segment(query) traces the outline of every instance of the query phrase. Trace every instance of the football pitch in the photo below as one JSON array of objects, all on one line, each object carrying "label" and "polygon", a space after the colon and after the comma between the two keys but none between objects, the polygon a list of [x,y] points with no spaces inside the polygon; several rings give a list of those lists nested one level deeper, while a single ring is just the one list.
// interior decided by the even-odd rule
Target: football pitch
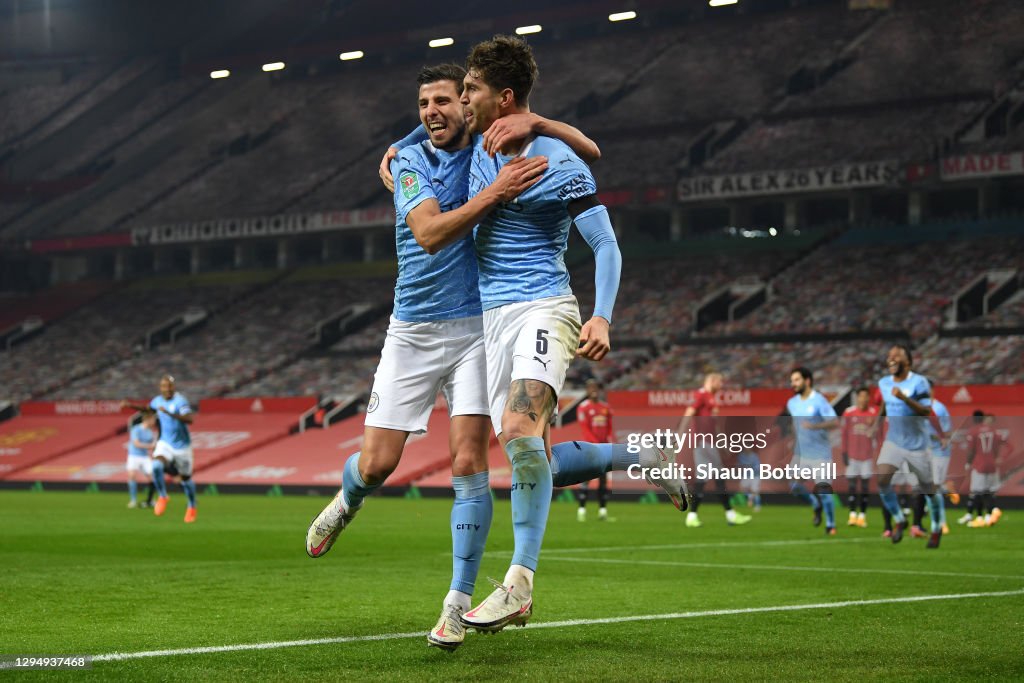
[{"label": "football pitch", "polygon": [[[748,526],[727,528],[719,504],[704,503],[701,529],[685,529],[682,514],[663,504],[611,503],[614,522],[576,521],[574,504],[553,503],[535,590],[535,613],[529,625],[493,635],[472,634],[454,654],[425,646],[425,634],[437,618],[451,573],[449,499],[372,499],[326,557],[311,561],[303,551],[305,529],[327,499],[230,495],[201,497],[197,524],[183,525],[184,496],[174,493],[166,516],[125,508],[126,494],[0,492],[0,655],[94,655],[89,671],[0,672],[11,680],[100,678],[170,680],[705,680],[1021,679],[1024,674],[1024,513],[1010,510],[993,529],[954,528],[936,553],[909,536],[897,547],[882,538],[878,506],[869,511],[868,529],[847,528],[842,509],[838,537],[826,538],[802,506],[765,507]],[[498,500],[474,603],[492,590],[485,577],[503,578],[512,547],[509,503]]]}]

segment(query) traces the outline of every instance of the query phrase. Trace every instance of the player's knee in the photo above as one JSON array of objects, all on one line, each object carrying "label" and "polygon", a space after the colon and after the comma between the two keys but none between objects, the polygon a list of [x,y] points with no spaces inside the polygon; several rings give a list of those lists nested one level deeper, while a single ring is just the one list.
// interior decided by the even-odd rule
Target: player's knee
[{"label": "player's knee", "polygon": [[506,443],[518,438],[538,436],[544,432],[542,427],[540,431],[538,435],[535,425],[530,423],[524,416],[518,415],[510,415],[506,414],[502,419],[502,435]]},{"label": "player's knee", "polygon": [[378,484],[386,480],[394,471],[396,466],[388,462],[376,461],[371,461],[365,463],[361,460],[359,465],[360,475],[366,484]]},{"label": "player's knee", "polygon": [[462,451],[457,451],[453,457],[452,462],[452,476],[467,476],[487,471],[488,467],[486,451],[482,454],[478,453],[476,449]]},{"label": "player's knee", "polygon": [[401,453],[395,454],[381,450],[364,448],[360,455],[358,463],[360,477],[368,484],[378,484],[386,480],[395,470],[399,462]]}]

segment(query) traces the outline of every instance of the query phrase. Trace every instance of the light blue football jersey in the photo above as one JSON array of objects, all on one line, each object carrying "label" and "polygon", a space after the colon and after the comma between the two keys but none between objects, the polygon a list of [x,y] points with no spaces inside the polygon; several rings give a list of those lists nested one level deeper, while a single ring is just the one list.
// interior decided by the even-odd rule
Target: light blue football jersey
[{"label": "light blue football jersey", "polygon": [[806,399],[799,395],[794,395],[787,403],[787,409],[793,420],[796,437],[795,453],[803,459],[832,460],[832,448],[828,429],[807,429],[806,424],[818,424],[837,418],[837,414],[827,399],[819,391],[813,390]]},{"label": "light blue football jersey", "polygon": [[192,412],[189,402],[181,393],[176,392],[169,401],[160,394],[151,400],[150,407],[157,411],[157,415],[160,426],[160,440],[165,442],[173,448],[179,449],[191,446],[191,438],[187,424],[159,410],[161,406],[169,413],[177,415],[184,415]]},{"label": "light blue football jersey", "polygon": [[[570,202],[596,193],[596,183],[588,166],[562,141],[539,135],[527,144],[519,157],[547,156],[548,168],[541,180],[513,201],[499,206],[480,222],[475,232],[481,302],[484,311],[506,304],[572,294],[564,260],[571,220],[567,207]],[[481,137],[477,136],[474,141],[469,183],[470,197],[477,195],[496,178],[500,170],[511,158],[499,154],[492,158],[483,150]]]},{"label": "light blue football jersey", "polygon": [[[931,408],[938,418],[940,426],[947,435],[952,431],[952,420],[948,408],[934,397],[931,401]],[[930,449],[933,456],[950,458],[952,446],[950,441],[944,449],[939,436],[929,419],[929,427]]]},{"label": "light blue football jersey", "polygon": [[471,146],[453,153],[436,149],[428,140],[401,150],[392,163],[392,173],[395,179],[396,245],[398,268],[393,315],[399,320],[407,322],[423,322],[455,319],[481,315],[477,264],[472,233],[431,256],[418,244],[406,221],[407,215],[424,201],[433,198],[437,200],[442,212],[457,209],[467,201],[469,168],[473,152]]},{"label": "light blue football jersey", "polygon": [[152,444],[155,438],[155,434],[141,424],[137,424],[131,427],[128,448],[128,454],[136,457],[149,455],[148,451],[137,447],[134,443],[136,441],[146,444]]},{"label": "light blue football jersey", "polygon": [[930,385],[926,378],[911,371],[903,381],[897,383],[891,374],[879,379],[878,386],[885,406],[887,426],[886,440],[909,451],[923,451],[927,449],[931,430],[928,418],[917,415],[904,401],[893,396],[893,388],[898,386],[903,394],[926,406],[930,404]]}]

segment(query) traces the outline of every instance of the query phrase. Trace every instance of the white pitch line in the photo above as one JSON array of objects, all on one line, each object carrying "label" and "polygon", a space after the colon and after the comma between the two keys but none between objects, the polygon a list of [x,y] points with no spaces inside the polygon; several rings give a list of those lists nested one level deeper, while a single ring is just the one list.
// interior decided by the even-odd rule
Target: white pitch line
[{"label": "white pitch line", "polygon": [[[682,550],[698,548],[768,547],[777,546],[809,545],[847,543],[865,543],[869,542],[878,543],[878,539],[860,538],[832,538],[830,539],[810,539],[767,541],[735,541],[648,545],[627,545],[595,547],[544,548],[544,553],[570,553],[611,552],[618,551],[625,552],[651,550]],[[488,555],[513,555],[511,550],[488,551]],[[441,554],[450,558],[451,552]]]},{"label": "white pitch line", "polygon": [[1024,575],[1004,575],[899,569],[851,568],[765,565],[669,561],[597,558],[561,557],[545,554],[543,557],[544,561],[559,561],[591,563],[687,567],[721,569],[796,571],[835,573],[855,573],[950,577],[1024,580]]},{"label": "white pitch line", "polygon": [[[1023,596],[1024,589],[1008,591],[927,595],[806,604],[712,610],[557,621],[530,624],[530,630],[651,621],[671,620],[717,616],[841,608],[846,607],[981,598]],[[122,653],[112,653],[96,655],[92,658],[94,662],[113,661],[170,656],[276,649],[305,646],[394,640],[425,637],[426,632],[399,633],[256,643]]]}]

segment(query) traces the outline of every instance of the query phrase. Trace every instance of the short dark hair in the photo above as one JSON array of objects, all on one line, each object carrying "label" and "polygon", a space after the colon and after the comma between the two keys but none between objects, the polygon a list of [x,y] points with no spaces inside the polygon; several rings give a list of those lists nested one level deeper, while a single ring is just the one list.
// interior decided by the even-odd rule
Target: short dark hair
[{"label": "short dark hair", "polygon": [[896,348],[902,349],[906,354],[909,365],[913,365],[913,356],[910,348],[907,344],[898,343],[893,345],[895,349]]},{"label": "short dark hair", "polygon": [[855,391],[855,395],[860,393],[862,392],[866,392],[870,394],[870,391],[868,387],[864,386],[859,386]]},{"label": "short dark hair", "polygon": [[973,419],[975,423],[981,423],[985,417],[985,413],[981,410],[975,410],[972,415]]},{"label": "short dark hair", "polygon": [[464,79],[467,71],[460,65],[453,63],[445,63],[431,66],[425,66],[421,68],[417,76],[417,84],[420,86],[441,81],[454,81],[458,94],[461,95],[464,88]]},{"label": "short dark hair", "polygon": [[800,374],[803,379],[813,384],[813,374],[811,370],[806,367],[802,366],[798,366],[793,369],[790,374],[796,373]]},{"label": "short dark hair", "polygon": [[517,102],[521,105],[527,104],[529,96],[540,73],[530,47],[523,39],[515,36],[495,35],[492,39],[479,43],[472,48],[467,60],[467,69],[473,72],[491,87],[500,91],[507,88],[512,90]]}]

